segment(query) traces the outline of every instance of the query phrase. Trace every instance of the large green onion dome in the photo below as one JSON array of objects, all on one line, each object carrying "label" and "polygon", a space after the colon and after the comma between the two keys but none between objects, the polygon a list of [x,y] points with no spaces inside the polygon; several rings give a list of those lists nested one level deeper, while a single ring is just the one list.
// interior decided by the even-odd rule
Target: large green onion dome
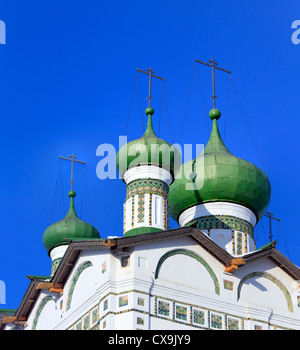
[{"label": "large green onion dome", "polygon": [[67,244],[66,239],[76,240],[95,239],[100,238],[98,230],[94,227],[78,218],[75,210],[74,199],[76,195],[76,191],[71,191],[67,194],[70,198],[70,205],[69,210],[65,218],[53,224],[46,229],[43,235],[43,243],[49,254],[52,249],[60,245]]},{"label": "large green onion dome", "polygon": [[140,138],[129,142],[122,147],[117,154],[116,159],[117,168],[122,178],[125,172],[130,168],[142,165],[154,165],[165,169],[170,172],[173,178],[180,168],[181,162],[181,156],[178,150],[171,144],[157,137],[154,132],[152,122],[152,116],[154,112],[153,108],[149,107],[144,111],[148,117],[147,126],[144,135]]},{"label": "large green onion dome", "polygon": [[234,203],[242,205],[252,210],[258,220],[262,217],[269,204],[271,192],[271,188],[270,183],[266,174],[252,163],[237,157],[231,154],[222,141],[219,131],[217,121],[221,117],[221,112],[217,109],[212,109],[209,114],[210,117],[213,121],[212,131],[208,142],[201,154],[193,160],[183,164],[180,172],[173,183],[170,187],[169,197],[170,203],[170,213],[173,219],[177,221],[181,213],[188,208],[200,204],[217,201]]}]

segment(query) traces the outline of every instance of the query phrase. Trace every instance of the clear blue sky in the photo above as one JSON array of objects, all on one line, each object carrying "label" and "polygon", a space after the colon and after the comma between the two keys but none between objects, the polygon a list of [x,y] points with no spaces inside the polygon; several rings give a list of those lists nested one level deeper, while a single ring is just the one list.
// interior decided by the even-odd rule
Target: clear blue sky
[{"label": "clear blue sky", "polygon": [[[42,244],[42,236],[49,223],[53,205],[52,222],[63,217],[61,181],[56,185],[59,157],[73,153],[87,163],[88,186],[95,220],[102,237],[113,235],[122,236],[123,206],[126,185],[120,180],[100,181],[96,175],[96,166],[101,159],[95,155],[98,144],[109,143],[118,146],[118,137],[125,134],[137,68],[145,69],[150,66],[165,79],[167,104],[172,130],[171,134],[164,102],[162,106],[160,136],[171,142],[180,140],[185,116],[186,120],[182,143],[206,143],[209,135],[198,78],[194,77],[187,115],[186,111],[196,58],[205,61],[213,57],[223,67],[230,70],[263,163],[261,161],[248,128],[232,84],[229,91],[228,115],[225,119],[229,77],[224,73],[216,73],[217,105],[223,114],[219,124],[223,136],[226,122],[226,145],[233,154],[253,162],[268,174],[272,187],[272,196],[269,209],[281,220],[281,236],[277,222],[273,223],[274,238],[278,239],[278,248],[293,261],[300,266],[298,221],[299,215],[299,150],[300,119],[299,108],[300,46],[292,43],[292,22],[300,17],[300,5],[298,0],[273,0],[147,1],[77,1],[2,0],[0,4],[0,19],[6,22],[6,45],[0,45],[1,80],[0,87],[1,148],[0,197],[1,230],[0,235],[0,278],[6,285],[6,308],[17,308],[28,286],[27,274],[49,275],[51,262]],[[136,86],[128,128],[128,138],[132,139],[142,136],[139,94]],[[198,65],[207,110],[211,109],[211,71],[206,67]],[[161,97],[161,82],[153,82],[154,127],[158,131]],[[81,212],[83,168],[77,165],[75,171],[76,209]],[[256,233],[258,246],[267,243],[268,220],[264,217]],[[68,203],[69,165],[63,162],[62,171],[65,207]],[[83,197],[82,218],[94,224],[86,189]],[[140,93],[143,111],[147,105],[147,77],[140,75]],[[55,187],[56,195],[53,206]]]}]

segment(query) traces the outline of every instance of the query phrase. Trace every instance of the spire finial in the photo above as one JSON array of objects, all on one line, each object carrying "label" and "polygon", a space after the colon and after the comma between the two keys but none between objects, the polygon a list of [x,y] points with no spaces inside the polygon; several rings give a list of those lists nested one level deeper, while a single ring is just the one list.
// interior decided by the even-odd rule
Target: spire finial
[{"label": "spire finial", "polygon": [[213,95],[211,98],[213,101],[213,109],[217,108],[216,107],[216,98],[219,97],[215,95],[215,69],[217,69],[225,72],[230,74],[232,73],[228,70],[218,67],[217,66],[218,64],[214,59],[208,60],[209,63],[204,62],[196,59],[195,61],[202,64],[206,65],[212,68],[212,91]]},{"label": "spire finial", "polygon": [[210,119],[214,120],[214,119],[218,120],[221,116],[221,111],[219,109],[215,108],[214,108],[210,110],[209,115]]}]

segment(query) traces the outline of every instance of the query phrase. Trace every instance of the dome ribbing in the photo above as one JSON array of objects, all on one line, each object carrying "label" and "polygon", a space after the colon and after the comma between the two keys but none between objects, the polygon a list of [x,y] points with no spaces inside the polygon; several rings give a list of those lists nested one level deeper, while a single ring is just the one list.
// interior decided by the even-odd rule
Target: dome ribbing
[{"label": "dome ribbing", "polygon": [[95,239],[100,238],[98,230],[94,227],[78,218],[75,210],[74,199],[76,195],[75,191],[71,191],[67,194],[70,198],[70,205],[69,210],[65,218],[53,224],[46,229],[43,235],[43,243],[49,255],[51,249],[60,245],[67,244],[66,239],[76,240]]},{"label": "dome ribbing", "polygon": [[214,109],[210,111],[210,117],[213,121],[212,131],[208,142],[202,153],[192,161],[187,162],[182,165],[181,173],[181,178],[176,178],[170,188],[169,196],[171,216],[177,221],[181,213],[188,208],[200,204],[219,201],[224,202],[230,202],[243,205],[253,211],[259,220],[262,217],[269,204],[271,191],[270,183],[266,174],[252,163],[232,155],[226,147],[221,138],[218,127],[217,122],[221,115],[220,110]]}]

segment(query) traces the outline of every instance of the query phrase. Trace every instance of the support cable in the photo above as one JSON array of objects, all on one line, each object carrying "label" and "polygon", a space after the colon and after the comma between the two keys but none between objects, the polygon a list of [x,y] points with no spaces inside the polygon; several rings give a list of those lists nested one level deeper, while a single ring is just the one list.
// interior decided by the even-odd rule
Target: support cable
[{"label": "support cable", "polygon": [[[144,130],[144,127],[143,118],[142,107],[141,96],[140,91],[139,76],[137,77],[138,85],[139,101],[140,109],[140,113],[142,124],[142,128],[144,133],[145,128]],[[137,73],[138,75],[138,70]]]},{"label": "support cable", "polygon": [[226,106],[225,119],[224,132],[224,136],[223,138],[225,142],[226,130],[227,122],[228,110],[229,100],[230,84],[230,79],[232,79],[232,76],[231,73],[228,79],[228,88],[227,99]]},{"label": "support cable", "polygon": [[159,121],[158,134],[158,138],[160,134],[161,119],[162,113],[162,111],[163,97],[164,81],[162,84],[161,98],[160,107]]},{"label": "support cable", "polygon": [[291,260],[290,254],[287,246],[284,234],[281,226],[281,222],[279,222],[279,232],[281,236],[283,239],[283,240],[287,254],[288,258]]},{"label": "support cable", "polygon": [[247,119],[246,114],[243,107],[235,84],[233,79],[232,77],[232,82],[238,99],[242,112],[243,115],[245,119],[247,125],[255,147],[261,162],[264,169],[264,164],[261,156],[257,145],[255,141],[254,136],[251,130],[249,123]]},{"label": "support cable", "polygon": [[53,212],[54,206],[56,194],[56,192],[58,181],[60,170],[61,163],[59,160],[59,164],[57,174],[55,186],[53,200],[51,210],[49,222],[49,226],[51,223]]},{"label": "support cable", "polygon": [[168,121],[171,134],[172,138],[174,142],[175,143],[176,143],[175,138],[174,138],[172,130],[169,116],[167,102],[164,83],[163,81],[163,88],[165,103],[166,110]]},{"label": "support cable", "polygon": [[86,172],[86,167],[84,167],[84,173],[86,185],[88,197],[89,202],[90,206],[91,213],[94,224],[94,225],[97,229],[97,226],[93,211],[92,206],[91,200],[89,192],[87,177]]},{"label": "support cable", "polygon": [[181,144],[183,136],[184,129],[187,117],[187,113],[188,111],[189,105],[191,94],[193,83],[195,73],[195,69],[196,63],[195,63],[193,71],[192,79],[189,92],[187,104],[185,112],[185,114],[182,128],[181,135],[179,143]]},{"label": "support cable", "polygon": [[127,121],[127,123],[125,131],[125,135],[127,135],[127,132],[129,124],[131,113],[134,97],[136,84],[138,77],[138,73],[137,71],[136,75],[133,91],[131,102],[130,106],[129,113]]},{"label": "support cable", "polygon": [[201,92],[202,100],[204,108],[205,117],[208,129],[209,132],[210,130],[208,115],[206,107],[204,95],[201,81],[199,72],[198,65],[196,65],[197,73],[198,78]]},{"label": "support cable", "polygon": [[63,207],[64,215],[66,214],[65,209],[64,196],[63,181],[62,172],[61,159],[60,162],[60,171],[61,183],[62,193],[62,197]]}]

